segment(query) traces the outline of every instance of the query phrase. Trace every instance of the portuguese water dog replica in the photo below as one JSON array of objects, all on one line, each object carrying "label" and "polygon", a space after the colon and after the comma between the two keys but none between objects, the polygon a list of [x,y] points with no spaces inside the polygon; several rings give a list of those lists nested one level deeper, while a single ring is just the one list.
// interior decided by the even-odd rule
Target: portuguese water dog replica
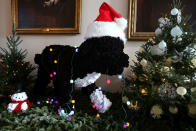
[{"label": "portuguese water dog replica", "polygon": [[123,52],[124,46],[126,40],[124,30],[127,25],[127,21],[110,6],[104,2],[100,8],[100,13],[96,20],[88,26],[87,32],[85,36],[85,41],[77,48],[66,45],[67,46],[59,45],[52,45],[47,47],[43,50],[42,54],[36,54],[35,59],[35,63],[39,65],[38,73],[38,77],[36,82],[35,89],[37,95],[43,95],[48,84],[52,79],[55,89],[56,97],[58,98],[64,114],[69,115],[74,114],[74,108],[72,100],[72,94],[74,86],[78,87],[82,87],[90,97],[92,103],[96,105],[97,109],[101,114],[108,110],[111,105],[110,100],[106,98],[106,96],[102,94],[102,91],[96,88],[95,82],[102,74],[113,75],[117,75],[123,72],[124,67],[128,67],[128,55]]}]

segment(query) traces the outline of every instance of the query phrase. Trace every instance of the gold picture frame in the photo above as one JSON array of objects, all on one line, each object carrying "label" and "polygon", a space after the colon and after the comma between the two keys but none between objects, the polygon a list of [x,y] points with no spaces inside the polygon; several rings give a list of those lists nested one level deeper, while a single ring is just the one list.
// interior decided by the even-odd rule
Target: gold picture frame
[{"label": "gold picture frame", "polygon": [[[62,14],[62,17],[59,14],[58,19],[54,17],[56,17],[58,13],[57,13],[52,16],[42,16],[44,17],[43,20],[40,20],[43,23],[39,24],[39,17],[40,18],[42,18],[38,11],[38,16],[39,15],[38,19],[36,14],[34,15],[35,19],[31,18],[31,16],[34,12],[32,11],[36,10],[34,7],[29,8],[29,6],[34,6],[33,2],[35,2],[35,0],[13,0],[11,1],[12,5],[12,20],[15,26],[15,29],[17,33],[22,34],[76,34],[80,33],[81,20],[81,4],[82,0],[72,0],[72,3],[61,8],[61,11],[68,10],[67,16],[69,17],[65,18],[64,19],[65,12],[59,13]],[[68,9],[69,7],[72,11],[73,15],[72,13],[71,15]],[[56,9],[58,9],[60,8],[54,7],[53,8],[52,12],[53,11]],[[44,21],[49,22],[45,26]],[[26,2],[27,8],[26,6],[22,4]],[[50,10],[50,7],[47,7],[47,10]],[[45,6],[44,8],[43,6],[43,10],[46,10]],[[55,6],[53,3],[51,6],[52,9],[52,6]],[[37,21],[33,23],[32,21],[35,21],[36,19]],[[47,26],[51,24],[53,26],[49,27],[51,26]],[[63,0],[56,0],[59,1],[63,1]],[[29,17],[27,18],[27,20],[25,16]],[[50,18],[50,17],[52,18],[50,22]],[[29,15],[27,13],[30,12]],[[53,19],[53,23],[51,22]],[[65,0],[64,0],[64,1],[69,2]],[[27,3],[28,1],[30,4]],[[49,20],[45,19],[48,18]],[[53,0],[54,3],[55,0]],[[23,3],[20,2],[23,1]],[[47,11],[44,12],[47,13]],[[23,13],[25,13],[27,14],[23,14]],[[44,0],[39,0],[42,1]]]},{"label": "gold picture frame", "polygon": [[[129,0],[129,4],[128,15],[129,15],[128,20],[128,31],[127,36],[128,34],[128,40],[132,40],[143,41],[147,40],[152,37],[156,35],[155,34],[154,32],[158,26],[158,20],[161,16],[161,13],[166,13],[162,15],[166,15],[170,14],[170,6],[173,2],[173,0]],[[192,22],[196,21],[196,1],[194,0],[181,0],[183,6],[184,4],[185,6],[185,8],[183,10],[182,15],[192,15],[191,20],[190,18],[190,23],[194,23]],[[193,28],[194,32],[196,30],[196,26],[194,24]]]},{"label": "gold picture frame", "polygon": [[129,15],[128,20],[128,31],[127,36],[128,34],[128,40],[136,40],[143,41],[148,39],[154,36],[154,32],[137,32],[136,29],[137,25],[136,27],[137,19],[137,0],[129,0],[129,7],[128,12],[129,10],[128,15]]}]

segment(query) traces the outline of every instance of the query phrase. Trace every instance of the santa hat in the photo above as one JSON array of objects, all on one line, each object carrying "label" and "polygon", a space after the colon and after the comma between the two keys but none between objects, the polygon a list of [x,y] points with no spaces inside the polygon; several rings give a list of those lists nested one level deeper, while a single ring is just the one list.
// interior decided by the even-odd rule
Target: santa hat
[{"label": "santa hat", "polygon": [[101,6],[99,10],[99,15],[94,22],[89,25],[87,31],[86,36],[85,34],[85,39],[87,39],[95,37],[102,37],[104,36],[119,37],[125,44],[126,40],[126,39],[124,31],[126,29],[127,25],[127,20],[122,17],[122,15],[118,14],[112,7],[105,2],[101,5]]}]

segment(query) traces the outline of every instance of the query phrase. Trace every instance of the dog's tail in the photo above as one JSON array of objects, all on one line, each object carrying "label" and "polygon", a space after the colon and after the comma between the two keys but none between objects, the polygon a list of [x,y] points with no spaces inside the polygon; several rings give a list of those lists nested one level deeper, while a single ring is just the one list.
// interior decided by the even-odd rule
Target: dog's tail
[{"label": "dog's tail", "polygon": [[36,54],[34,60],[35,63],[39,65],[41,62],[41,54]]}]

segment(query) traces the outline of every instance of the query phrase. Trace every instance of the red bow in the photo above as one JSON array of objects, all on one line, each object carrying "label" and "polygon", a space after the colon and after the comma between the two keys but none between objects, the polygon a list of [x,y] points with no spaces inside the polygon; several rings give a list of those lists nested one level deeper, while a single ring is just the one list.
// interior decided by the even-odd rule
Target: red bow
[{"label": "red bow", "polygon": [[14,110],[13,109],[13,113],[17,113],[22,112],[21,105],[25,102],[27,102],[28,106],[28,108],[32,107],[33,104],[28,100],[27,99],[23,101],[13,101],[10,103],[14,104],[18,104]]}]

